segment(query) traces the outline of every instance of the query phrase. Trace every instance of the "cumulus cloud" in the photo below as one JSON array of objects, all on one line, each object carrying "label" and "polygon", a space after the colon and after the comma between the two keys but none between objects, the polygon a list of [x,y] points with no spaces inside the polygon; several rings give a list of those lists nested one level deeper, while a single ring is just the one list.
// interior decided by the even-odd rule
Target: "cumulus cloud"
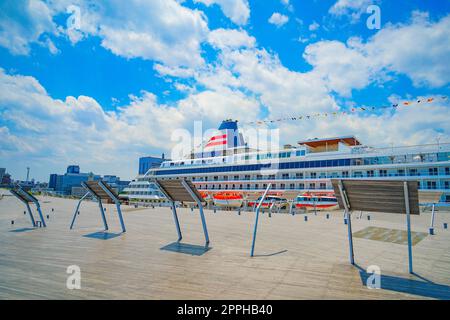
[{"label": "cumulus cloud", "polygon": [[352,38],[346,43],[335,41],[320,41],[310,45],[306,48],[303,56],[314,68],[313,72],[317,72],[326,82],[330,89],[344,96],[349,96],[352,89],[360,89],[375,81],[386,80],[392,74],[403,74],[409,77],[417,87],[425,86],[438,87],[445,86],[449,81],[448,75],[450,71],[450,66],[446,61],[446,57],[450,56],[450,35],[448,31],[450,27],[450,15],[442,18],[435,22],[430,21],[426,15],[415,13],[411,21],[405,24],[388,25],[364,43],[359,38]]},{"label": "cumulus cloud", "polygon": [[370,5],[379,3],[381,1],[367,0],[339,0],[329,9],[329,13],[335,16],[346,16],[350,17],[352,24],[358,21],[363,13],[365,13],[367,9]]},{"label": "cumulus cloud", "polygon": [[272,14],[273,15],[269,18],[268,22],[275,25],[275,26],[280,27],[287,23],[289,20],[290,19],[286,16],[277,12],[276,12]]},{"label": "cumulus cloud", "polygon": [[208,36],[208,40],[211,45],[217,48],[223,49],[226,48],[231,48],[233,49],[245,47],[253,47],[256,41],[254,37],[249,36],[245,30],[226,29],[221,28],[211,31]]},{"label": "cumulus cloud", "polygon": [[[93,98],[85,96],[74,97],[69,96],[62,100],[52,98],[35,78],[21,75],[10,75],[0,68],[0,113],[2,117],[0,128],[0,154],[3,160],[25,168],[31,162],[49,166],[44,171],[56,164],[78,163],[85,168],[101,174],[116,173],[129,178],[135,174],[135,159],[154,150],[169,151],[174,144],[170,139],[173,130],[180,128],[190,128],[195,120],[203,119],[205,128],[215,127],[223,119],[238,114],[243,108],[247,111],[241,116],[248,121],[255,118],[259,111],[259,103],[254,99],[246,96],[240,92],[228,89],[219,92],[212,89],[194,93],[172,105],[159,104],[155,95],[144,91],[138,96],[132,96],[129,104],[120,107],[115,111],[106,111]],[[105,164],[110,172],[104,172]]]},{"label": "cumulus cloud", "polygon": [[315,31],[321,26],[316,22],[315,21],[309,25],[309,28],[308,26],[309,31]]},{"label": "cumulus cloud", "polygon": [[52,19],[52,12],[44,1],[37,0],[33,1],[29,0],[18,0],[13,2],[5,1],[0,2],[0,46],[7,48],[13,55],[28,55],[30,51],[30,44],[35,43],[48,47],[51,53],[56,53],[57,49],[49,39],[42,39],[42,35],[55,35],[58,33],[57,28]]},{"label": "cumulus cloud", "polygon": [[158,0],[145,2],[134,0],[123,6],[123,1],[115,0],[99,4],[93,9],[82,3],[86,8],[81,10],[86,12],[86,17],[82,17],[82,25],[81,30],[101,37],[103,46],[118,55],[129,58],[139,57],[146,59],[160,61],[167,65],[180,66],[202,65],[203,61],[201,56],[200,45],[206,38],[208,31],[206,19],[200,11],[189,9],[172,0]]},{"label": "cumulus cloud", "polygon": [[[28,54],[32,43],[40,43],[47,46],[52,53],[58,53],[57,49],[51,40],[46,40],[47,34],[58,35],[65,34],[73,44],[89,36],[97,36],[101,38],[101,45],[117,55],[128,58],[140,58],[158,61],[170,66],[195,66],[203,63],[200,46],[202,42],[206,40],[208,32],[207,19],[201,11],[190,9],[173,0],[155,0],[151,1],[129,0],[125,6],[123,1],[117,0],[94,2],[87,0],[66,0],[43,2],[39,0],[21,0],[12,2],[1,2],[0,7],[0,45],[7,47],[13,54]],[[70,19],[77,19],[77,25],[70,27],[63,25],[56,26],[52,19],[59,14],[70,14]]]},{"label": "cumulus cloud", "polygon": [[248,0],[194,0],[194,2],[201,3],[206,4],[204,5],[210,6],[214,4],[219,5],[225,16],[238,25],[244,25],[247,23],[250,16],[250,9],[249,5]]}]

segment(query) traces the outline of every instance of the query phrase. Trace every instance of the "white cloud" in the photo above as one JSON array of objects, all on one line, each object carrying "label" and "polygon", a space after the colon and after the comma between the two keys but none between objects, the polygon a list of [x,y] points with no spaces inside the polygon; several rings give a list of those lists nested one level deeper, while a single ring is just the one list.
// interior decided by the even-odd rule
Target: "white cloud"
[{"label": "white cloud", "polygon": [[278,27],[280,27],[287,23],[289,20],[289,18],[288,17],[277,12],[276,12],[272,14],[273,15],[269,18],[268,22],[277,26]]},{"label": "white cloud", "polygon": [[250,16],[250,9],[249,5],[248,0],[194,0],[194,2],[200,2],[208,6],[210,6],[214,4],[219,5],[225,16],[238,25],[244,25],[247,23]]},{"label": "white cloud", "polygon": [[[57,49],[51,40],[46,40],[47,34],[58,35],[65,34],[73,44],[89,36],[100,36],[102,46],[110,50],[117,55],[128,58],[140,58],[158,61],[170,66],[196,66],[204,63],[201,53],[200,44],[206,40],[208,32],[207,20],[204,14],[198,10],[192,10],[173,0],[157,0],[149,1],[131,0],[126,2],[126,6],[122,0],[113,0],[92,3],[88,0],[66,0],[43,2],[39,0],[28,1],[22,0],[11,2],[2,2],[0,10],[0,45],[7,47],[13,54],[28,54],[32,43],[40,43],[47,46],[52,53],[58,53]],[[80,17],[78,29],[68,28],[64,25],[56,26],[52,20],[54,16],[67,13],[69,7],[79,8]]]},{"label": "white cloud", "polygon": [[378,3],[380,1],[374,0],[339,0],[329,9],[329,13],[336,16],[349,16],[352,23],[357,22],[363,13],[365,13],[367,9],[370,5]]},{"label": "white cloud", "polygon": [[320,23],[319,25],[318,23],[314,21],[314,22],[310,24],[308,28],[310,32],[311,31],[315,31],[320,27]]},{"label": "white cloud", "polygon": [[388,25],[364,43],[359,39],[355,38],[351,39],[345,44],[338,41],[321,41],[310,45],[306,48],[303,56],[314,68],[313,72],[317,72],[326,82],[330,89],[344,96],[349,96],[352,89],[361,89],[374,82],[389,79],[393,73],[399,73],[408,76],[417,87],[422,86],[441,87],[449,84],[450,65],[446,62],[450,54],[450,35],[448,31],[450,27],[450,15],[436,22],[430,22],[427,17],[416,13],[408,24]]},{"label": "white cloud", "polygon": [[373,79],[378,69],[375,70],[374,61],[363,52],[354,47],[350,47],[342,42],[336,41],[321,41],[307,46],[303,56],[306,61],[314,67],[313,72],[319,75],[325,82],[330,90],[337,92],[344,96],[350,96],[353,89],[361,89],[367,86]]},{"label": "white cloud", "polygon": [[293,12],[294,10],[294,8],[292,4],[291,5],[289,0],[281,0],[281,2],[289,11]]},{"label": "white cloud", "polygon": [[231,48],[233,49],[245,47],[253,47],[256,41],[254,37],[249,36],[245,30],[225,29],[220,28],[215,30],[211,31],[208,36],[208,40],[210,44],[217,48],[223,49],[226,48]]},{"label": "white cloud", "polygon": [[18,0],[13,2],[5,1],[0,2],[0,46],[7,48],[13,55],[28,55],[30,51],[30,44],[37,43],[42,45],[48,47],[51,53],[56,53],[57,49],[49,39],[44,40],[40,37],[44,34],[51,35],[56,35],[58,32],[55,24],[52,20],[52,13],[47,4],[39,0]]},{"label": "white cloud", "polygon": [[426,15],[415,12],[410,23],[406,24],[393,25],[389,25],[380,30],[366,45],[367,54],[374,60],[379,60],[378,63],[395,72],[408,75],[413,81],[415,86],[427,86],[438,87],[443,86],[449,83],[450,65],[447,58],[450,57],[450,14],[435,22],[431,22]]},{"label": "white cloud", "polygon": [[[93,98],[85,96],[74,97],[68,96],[65,100],[53,99],[35,78],[21,75],[9,75],[0,68],[0,112],[4,126],[0,127],[0,157],[17,171],[33,162],[33,167],[42,166],[43,172],[49,173],[57,165],[77,163],[85,170],[89,170],[101,174],[115,173],[130,179],[135,173],[136,161],[137,157],[156,151],[168,151],[175,144],[169,140],[174,129],[181,128],[189,128],[195,120],[203,119],[206,128],[215,127],[223,118],[232,117],[246,109],[243,119],[248,121],[255,118],[259,111],[259,103],[254,99],[246,96],[240,92],[229,89],[220,91],[208,90],[198,93],[194,92],[172,106],[159,104],[155,95],[144,91],[139,97],[133,96],[130,103],[113,111],[106,112]],[[105,166],[109,172],[104,171]]]},{"label": "white cloud", "polygon": [[88,33],[92,28],[92,22],[96,27],[97,31],[95,35],[99,35],[102,39],[102,45],[118,55],[130,58],[140,57],[146,59],[160,61],[167,65],[180,66],[193,66],[202,64],[203,60],[201,56],[200,43],[205,40],[208,32],[206,19],[200,11],[189,9],[172,0],[159,0],[144,2],[135,0],[127,2],[125,7],[122,0],[114,0],[98,5],[98,10],[90,11],[91,17],[87,18],[88,24],[85,28]]}]

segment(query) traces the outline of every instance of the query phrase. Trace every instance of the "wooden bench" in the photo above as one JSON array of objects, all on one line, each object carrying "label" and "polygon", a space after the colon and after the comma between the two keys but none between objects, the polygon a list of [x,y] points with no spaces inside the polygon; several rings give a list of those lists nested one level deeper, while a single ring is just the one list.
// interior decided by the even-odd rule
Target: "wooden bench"
[{"label": "wooden bench", "polygon": [[417,185],[416,181],[388,180],[370,180],[348,179],[332,179],[331,181],[338,201],[339,207],[344,210],[347,218],[350,258],[351,264],[355,264],[354,261],[353,240],[351,222],[351,211],[360,211],[381,212],[397,214],[406,214],[408,244],[409,272],[413,274],[412,257],[411,224],[410,219],[410,214],[420,214],[419,209],[419,198]]}]

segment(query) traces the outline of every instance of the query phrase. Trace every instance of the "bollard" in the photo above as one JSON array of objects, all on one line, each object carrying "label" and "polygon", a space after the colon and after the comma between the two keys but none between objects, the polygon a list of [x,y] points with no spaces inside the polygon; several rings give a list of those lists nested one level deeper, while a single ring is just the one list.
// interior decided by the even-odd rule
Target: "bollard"
[{"label": "bollard", "polygon": [[308,221],[308,215],[307,217],[305,214],[304,219],[305,222]]},{"label": "bollard", "polygon": [[444,230],[445,229],[449,228],[448,227],[448,224],[447,223],[443,223]]},{"label": "bollard", "polygon": [[26,211],[23,211],[24,215],[26,215]]},{"label": "bollard", "polygon": [[14,225],[14,220],[11,220],[11,225]]},{"label": "bollard", "polygon": [[49,215],[45,216],[48,218],[46,219],[49,219]]},{"label": "bollard", "polygon": [[329,219],[329,214],[327,213],[326,215],[326,219]]},{"label": "bollard", "polygon": [[371,220],[371,218],[369,214],[367,217],[367,220]]},{"label": "bollard", "polygon": [[430,235],[434,235],[434,228],[430,227],[429,229],[429,233]]},{"label": "bollard", "polygon": [[54,208],[53,207],[51,211],[54,212]]}]

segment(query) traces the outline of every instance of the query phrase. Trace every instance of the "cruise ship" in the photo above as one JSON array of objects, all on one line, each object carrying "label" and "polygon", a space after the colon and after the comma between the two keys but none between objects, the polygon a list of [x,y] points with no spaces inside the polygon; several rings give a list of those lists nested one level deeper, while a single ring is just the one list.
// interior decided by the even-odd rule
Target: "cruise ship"
[{"label": "cruise ship", "polygon": [[154,183],[152,183],[148,177],[144,175],[139,175],[134,179],[130,183],[124,190],[126,194],[126,199],[129,204],[136,204],[145,206],[155,204],[163,203],[167,200],[164,196]]},{"label": "cruise ship", "polygon": [[294,200],[297,206],[332,207],[336,205],[330,178],[371,179],[384,180],[397,179],[417,181],[420,192],[431,190],[442,192],[441,202],[450,202],[450,143],[441,143],[385,148],[376,148],[365,145],[354,136],[346,136],[298,141],[295,146],[287,145],[279,150],[270,152],[254,150],[247,146],[239,129],[237,121],[226,120],[221,123],[217,133],[204,143],[200,151],[194,151],[184,159],[165,161],[157,168],[150,169],[145,175],[145,179],[171,179],[186,178],[192,181],[205,199],[216,199],[215,203],[237,207],[247,200],[255,202],[270,183],[269,195],[282,199],[288,195],[295,194]]}]

